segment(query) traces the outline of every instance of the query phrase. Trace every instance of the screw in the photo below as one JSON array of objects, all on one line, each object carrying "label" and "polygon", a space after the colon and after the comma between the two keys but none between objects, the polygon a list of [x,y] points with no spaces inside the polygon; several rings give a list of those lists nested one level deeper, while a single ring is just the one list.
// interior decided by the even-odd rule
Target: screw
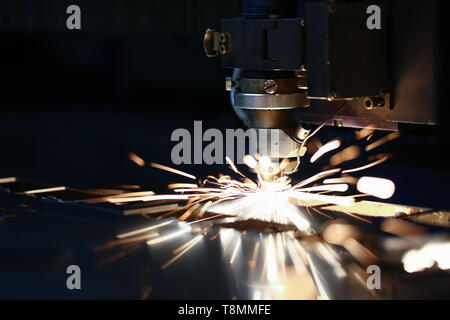
[{"label": "screw", "polygon": [[225,80],[225,85],[226,91],[231,91],[233,87],[234,88],[239,88],[240,86],[240,82],[239,80],[233,81],[231,77],[226,77]]},{"label": "screw", "polygon": [[227,40],[227,36],[223,33],[221,33],[219,37],[219,41],[222,43],[226,42]]},{"label": "screw", "polygon": [[368,98],[365,98],[364,103],[365,108],[369,110],[373,108],[373,102],[371,98],[370,97],[366,97]]},{"label": "screw", "polygon": [[264,89],[266,93],[270,94],[274,94],[277,90],[277,84],[275,80],[266,80],[264,83]]},{"label": "screw", "polygon": [[225,85],[226,89],[226,91],[231,91],[233,86],[232,80],[231,77],[226,77]]},{"label": "screw", "polygon": [[386,104],[385,98],[381,96],[377,96],[375,97],[366,97],[364,101],[364,105],[368,110],[377,108],[381,108],[385,106]]},{"label": "screw", "polygon": [[334,122],[334,126],[339,127],[343,127],[343,121],[339,119],[337,119],[332,122]]}]

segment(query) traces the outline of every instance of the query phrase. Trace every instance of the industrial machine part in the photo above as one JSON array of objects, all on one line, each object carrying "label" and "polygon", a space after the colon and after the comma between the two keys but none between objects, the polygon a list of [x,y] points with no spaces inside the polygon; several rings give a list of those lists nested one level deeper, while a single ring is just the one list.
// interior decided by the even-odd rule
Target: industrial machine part
[{"label": "industrial machine part", "polygon": [[[287,139],[295,142],[289,155],[298,158],[304,153],[305,140],[317,131],[310,131],[309,124],[342,126],[359,128],[366,127],[388,130],[397,130],[397,123],[435,124],[444,119],[439,107],[439,27],[439,2],[419,0],[412,2],[404,0],[382,1],[364,1],[244,0],[242,18],[222,19],[220,30],[208,28],[204,40],[205,53],[210,57],[221,57],[223,67],[233,69],[233,76],[226,79],[226,89],[230,91],[231,103],[236,113],[248,127],[280,130],[280,144],[288,145]],[[279,154],[280,159],[287,154]]]}]

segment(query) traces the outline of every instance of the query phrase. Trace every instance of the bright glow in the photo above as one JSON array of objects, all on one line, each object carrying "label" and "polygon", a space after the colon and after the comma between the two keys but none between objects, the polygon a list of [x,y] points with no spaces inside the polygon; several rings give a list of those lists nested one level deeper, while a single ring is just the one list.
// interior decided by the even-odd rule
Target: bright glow
[{"label": "bright glow", "polygon": [[148,227],[135,230],[130,232],[117,235],[117,238],[122,239],[124,238],[133,236],[141,233],[148,232],[152,230],[156,229],[169,224],[173,222],[175,220],[170,220],[159,224]]},{"label": "bright glow", "polygon": [[360,154],[360,149],[357,145],[352,145],[340,151],[334,155],[330,158],[330,165],[335,166],[336,166],[344,162],[352,160],[357,158]]},{"label": "bright glow", "polygon": [[356,168],[345,170],[342,173],[344,174],[364,170],[379,164],[389,159],[389,156],[386,155],[379,159],[373,162],[363,166]]},{"label": "bright glow", "polygon": [[395,191],[395,184],[390,180],[381,178],[371,177],[366,176],[361,178],[360,178],[357,184],[357,190],[363,193],[369,194],[379,198],[386,199],[391,198]]},{"label": "bright glow", "polygon": [[147,243],[149,246],[153,245],[169,240],[177,237],[191,230],[187,229],[184,229],[166,235],[158,238],[147,241]]},{"label": "bright glow", "polygon": [[334,178],[326,179],[322,182],[325,184],[335,184],[344,183],[351,184],[355,184],[357,183],[357,179],[353,177],[349,176],[344,176],[346,177]]},{"label": "bright glow", "polygon": [[310,158],[310,162],[313,163],[321,157],[326,153],[336,149],[340,147],[341,145],[341,141],[337,139],[335,140],[333,140],[327,143],[318,149],[318,151]]},{"label": "bright glow", "polygon": [[53,192],[62,191],[66,190],[66,187],[62,186],[60,187],[56,187],[40,189],[26,191],[23,193],[28,194],[33,194],[46,193]]},{"label": "bright glow", "polygon": [[9,177],[7,178],[1,178],[0,180],[0,184],[3,184],[15,182],[18,180],[14,177]]},{"label": "bright glow", "polygon": [[198,236],[188,242],[173,252],[178,254],[168,261],[168,262],[161,266],[161,269],[165,269],[187,252],[198,243],[203,239],[203,235],[198,235]]},{"label": "bright glow", "polygon": [[195,176],[185,172],[169,167],[155,163],[150,163],[150,167],[151,166],[158,169],[166,171],[183,176],[184,176],[191,179],[196,180],[196,178]]},{"label": "bright glow", "polygon": [[196,188],[199,186],[196,184],[180,183],[175,183],[167,185],[168,189],[172,189],[185,188]]},{"label": "bright glow", "polygon": [[191,197],[196,196],[194,195],[152,195],[148,196],[128,197],[120,198],[116,198],[110,197],[107,202],[116,203],[128,202],[139,201],[147,201],[168,200],[187,200]]},{"label": "bright glow", "polygon": [[445,243],[431,243],[426,245],[418,250],[411,250],[405,253],[402,260],[404,266],[404,270],[410,273],[419,272],[432,267],[436,263],[438,267],[442,270],[446,270],[450,269],[450,242]]},{"label": "bright glow", "polygon": [[[248,261],[248,284],[253,287],[255,299],[270,299],[276,297],[275,292],[285,291],[288,284],[293,284],[287,275],[294,272],[303,276],[309,273],[311,286],[315,285],[314,296],[325,300],[329,297],[327,285],[322,278],[320,272],[323,266],[316,265],[309,254],[309,249],[303,247],[303,239],[311,235],[316,239],[310,223],[313,213],[317,212],[331,219],[322,209],[330,210],[330,204],[351,216],[364,221],[352,212],[358,204],[355,198],[369,194],[385,199],[391,197],[395,190],[395,184],[387,179],[364,177],[358,180],[344,174],[369,168],[387,160],[389,155],[379,154],[367,165],[343,171],[336,167],[344,162],[357,158],[362,150],[353,144],[330,157],[331,168],[295,183],[283,172],[297,159],[285,158],[278,164],[269,157],[256,154],[244,156],[243,162],[257,174],[253,180],[242,173],[229,157],[224,158],[234,174],[226,175],[208,176],[204,179],[190,183],[177,182],[169,184],[170,193],[156,195],[151,191],[108,193],[101,193],[102,198],[89,199],[88,203],[107,201],[123,206],[125,215],[162,213],[157,218],[178,217],[172,220],[117,235],[118,239],[110,242],[102,248],[110,248],[116,245],[127,245],[122,252],[111,258],[116,259],[139,247],[142,240],[150,246],[171,240],[184,240],[177,248],[168,250],[173,256],[160,268],[165,269],[195,247],[212,240],[219,239],[223,252],[222,256],[231,270],[240,276]],[[354,227],[334,220],[322,233],[322,237],[328,244],[315,241],[308,243],[339,279],[347,275],[330,244],[344,246],[361,264],[376,261],[376,256],[359,242],[363,235]],[[448,243],[445,247],[427,246],[419,250],[412,250],[403,257],[404,269],[411,272],[430,267],[435,263],[442,269],[450,269],[450,249]],[[327,153],[341,147],[341,141],[335,138],[319,148],[309,161],[313,163]],[[196,180],[194,175],[156,163],[150,163],[152,167]],[[247,227],[262,231],[253,248],[246,237]],[[371,140],[374,130],[369,128],[357,131],[357,138]],[[372,149],[396,137],[395,133],[372,143],[366,149]],[[364,194],[353,195],[341,194],[348,191],[350,185],[357,185],[357,189]],[[143,167],[146,162],[138,156],[130,153],[130,160]],[[177,220],[181,221],[177,230],[165,230],[165,226]],[[295,284],[295,292],[302,291],[304,287]],[[252,221],[239,223],[246,220],[261,220],[271,224]],[[135,205],[128,207],[132,202],[140,202]],[[404,235],[405,226],[400,226]],[[146,207],[143,202],[151,202]]]},{"label": "bright glow", "polygon": [[140,157],[137,155],[133,153],[129,153],[129,159],[138,165],[142,167],[145,165],[145,161]]},{"label": "bright glow", "polygon": [[332,169],[325,171],[320,172],[317,174],[309,178],[302,181],[295,185],[293,189],[300,188],[311,183],[324,178],[328,176],[336,174],[340,172],[342,170],[338,168],[336,169]]},{"label": "bright glow", "polygon": [[336,222],[328,224],[322,233],[322,237],[326,242],[337,245],[342,245],[348,239],[357,237],[359,234],[357,228],[349,224],[339,223]]},{"label": "bright glow", "polygon": [[[285,179],[281,179],[274,182],[264,182],[258,188],[253,187],[249,190],[232,190],[239,193],[239,197],[236,199],[225,201],[211,206],[208,211],[212,212],[225,214],[236,216],[243,220],[248,219],[255,219],[283,224],[293,224],[303,231],[307,230],[310,226],[308,221],[304,218],[300,208],[288,202],[291,195],[289,191],[290,186]],[[301,192],[292,192],[299,194]]]},{"label": "bright glow", "polygon": [[231,159],[227,156],[225,158],[226,161],[230,166],[235,173],[238,173],[239,172]]},{"label": "bright glow", "polygon": [[269,283],[273,283],[277,281],[278,277],[277,261],[276,256],[276,249],[273,237],[271,234],[268,237],[266,245],[266,255],[267,271],[267,275],[269,282]]},{"label": "bright glow", "polygon": [[271,165],[271,161],[270,157],[266,156],[263,156],[259,161],[260,167],[263,171],[267,171],[270,167]]},{"label": "bright glow", "polygon": [[305,188],[298,189],[298,191],[307,192],[326,191],[331,191],[344,192],[348,190],[348,185],[346,184],[330,184],[326,185],[322,185]]},{"label": "bright glow", "polygon": [[[264,172],[272,166],[271,160],[268,156],[258,157],[248,155],[243,158],[245,163],[257,171],[258,180],[253,181],[240,172],[229,157],[225,158],[232,170],[244,179],[237,180],[227,175],[209,176],[198,185],[175,183],[170,184],[170,188],[174,188],[175,194],[162,195],[131,193],[123,195],[109,197],[107,201],[118,204],[139,201],[186,201],[185,205],[175,209],[183,212],[178,219],[183,221],[192,218],[192,223],[203,221],[202,216],[207,212],[233,216],[240,220],[253,219],[282,224],[293,224],[301,231],[310,232],[310,224],[303,209],[290,201],[297,200],[298,204],[304,205],[314,201],[342,206],[351,206],[355,201],[354,197],[331,194],[323,194],[323,192],[345,192],[349,189],[346,183],[317,184],[313,186],[307,186],[322,179],[340,173],[340,168],[323,171],[292,186],[290,178],[286,176],[268,175]],[[343,150],[336,155],[339,161],[353,157],[359,154],[359,147],[352,146]],[[152,163],[153,167],[190,177],[195,177],[175,169]],[[336,148],[340,145],[340,140],[333,140],[325,145],[322,152]],[[373,187],[368,193],[385,196],[381,191],[376,192]],[[382,182],[383,191],[386,192],[386,184]],[[364,186],[365,179],[361,179],[360,184]],[[375,180],[379,183],[386,180]]]},{"label": "bright glow", "polygon": [[229,263],[232,264],[233,264],[233,263],[235,259],[239,248],[241,244],[241,238],[239,238],[237,242],[233,251],[233,254],[232,255]]},{"label": "bright glow", "polygon": [[249,155],[245,155],[243,159],[243,162],[249,167],[255,169],[257,165],[257,161],[256,160],[253,156]]}]

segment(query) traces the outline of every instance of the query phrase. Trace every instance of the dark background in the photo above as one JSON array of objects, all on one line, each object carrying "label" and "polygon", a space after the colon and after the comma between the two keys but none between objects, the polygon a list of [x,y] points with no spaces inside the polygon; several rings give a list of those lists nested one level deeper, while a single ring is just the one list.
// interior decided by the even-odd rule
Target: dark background
[{"label": "dark background", "polygon": [[[203,128],[236,128],[244,126],[232,111],[224,85],[224,79],[231,71],[221,69],[219,60],[209,59],[203,54],[202,41],[205,28],[219,25],[220,18],[240,16],[241,1],[229,0],[0,0],[0,178],[13,176],[45,183],[81,188],[109,188],[119,184],[140,184],[143,188],[162,192],[166,184],[179,178],[147,167],[140,168],[128,159],[128,152],[135,152],[146,160],[171,165],[170,154],[175,143],[169,140],[175,128],[193,129],[193,120],[203,120]],[[92,248],[114,238],[115,234],[148,224],[144,217],[125,217],[104,212],[92,207],[73,206],[0,192],[0,203],[5,213],[15,214],[16,218],[7,218],[0,226],[0,299],[138,298],[149,283],[153,288],[151,298],[230,298],[232,290],[223,270],[216,242],[208,243],[208,247],[186,256],[167,271],[161,271],[160,266],[167,261],[175,245],[171,244],[150,251],[145,247],[102,269],[95,266],[98,261],[115,252],[93,252]],[[392,178],[398,189],[391,202],[437,208],[450,208],[447,197],[450,193],[447,151],[450,145],[447,127],[402,126],[402,137],[374,151],[395,153],[395,157],[388,162],[360,174]],[[83,271],[83,290],[78,292],[67,291],[65,267],[71,263],[79,264]],[[346,146],[355,143],[354,129],[324,128],[318,135],[323,143],[340,135]],[[71,4],[80,5],[82,12],[82,31],[66,30],[66,7]],[[182,169],[201,177],[211,173],[230,172],[222,165],[183,165]],[[326,155],[316,166],[309,165],[307,155],[294,179],[300,179],[316,173],[329,161]],[[346,165],[353,167],[367,163],[367,155]],[[24,199],[39,212],[25,212]],[[372,141],[387,134],[379,131]]]},{"label": "dark background", "polygon": [[[175,178],[147,167],[141,169],[127,159],[128,152],[135,152],[147,160],[171,165],[170,152],[175,143],[170,141],[172,130],[182,127],[193,130],[193,120],[203,120],[203,128],[235,128],[243,126],[232,111],[227,94],[224,89],[224,79],[231,71],[221,69],[219,60],[209,59],[203,54],[202,39],[206,28],[219,25],[220,18],[240,16],[241,1],[195,0],[95,0],[77,1],[45,0],[3,0],[0,4],[1,71],[0,82],[0,151],[0,177],[13,176],[61,185],[83,188],[110,187],[116,184],[138,184],[153,190],[164,191],[164,184]],[[403,133],[401,138],[380,148],[379,152],[394,152],[396,157],[389,162],[363,174],[391,177],[397,183],[397,193],[391,201],[431,207],[449,207],[446,197],[450,192],[448,162],[446,155],[450,143],[447,127],[402,126]],[[82,30],[70,31],[66,28],[66,7],[71,4],[80,5],[82,12]],[[348,144],[354,143],[354,129],[325,128],[319,135],[323,142],[336,136],[343,136]],[[227,170],[221,166],[180,166],[200,176]],[[319,166],[302,166],[296,177],[307,176],[316,172],[329,158],[325,157]],[[364,163],[353,162],[350,166]],[[378,133],[377,138],[386,133]]]},{"label": "dark background", "polygon": [[[0,162],[0,175],[12,175],[59,184],[69,184],[81,187],[110,185],[116,183],[140,183],[129,173],[127,153],[133,151],[150,161],[169,163],[172,143],[170,137],[173,130],[179,127],[193,128],[193,120],[203,120],[208,127],[237,127],[242,125],[232,112],[224,86],[225,71],[221,68],[219,60],[208,59],[203,53],[202,40],[207,27],[218,25],[221,17],[234,17],[240,14],[241,1],[124,1],[2,1],[0,5],[1,68],[0,93],[2,104],[0,123],[2,158]],[[71,4],[80,5],[82,12],[82,31],[69,31],[66,27],[66,7]],[[144,169],[138,175],[145,175]]]}]

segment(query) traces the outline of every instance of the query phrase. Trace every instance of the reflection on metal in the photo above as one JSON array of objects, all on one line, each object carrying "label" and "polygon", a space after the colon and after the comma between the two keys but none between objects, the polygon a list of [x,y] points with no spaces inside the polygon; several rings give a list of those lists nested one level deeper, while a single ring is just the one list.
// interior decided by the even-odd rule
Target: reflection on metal
[{"label": "reflection on metal", "polygon": [[[320,210],[336,217],[342,212],[365,216],[386,218],[379,229],[373,225],[353,220],[346,215],[341,218],[320,222],[305,213],[305,219],[314,222],[309,232],[299,232],[293,225],[275,225],[269,222],[245,220],[246,224],[230,217],[221,216],[206,210],[204,218],[199,221],[180,222],[172,218],[160,221],[144,218],[132,229],[128,226],[116,235],[117,239],[96,247],[94,251],[103,257],[98,266],[113,263],[144,245],[152,255],[152,263],[159,263],[161,272],[177,272],[173,265],[180,264],[184,267],[187,261],[192,261],[192,253],[204,255],[215,265],[220,262],[224,271],[219,276],[230,280],[231,295],[239,299],[379,299],[428,297],[428,293],[435,297],[444,297],[449,284],[448,279],[433,271],[444,272],[448,266],[448,236],[434,237],[426,227],[407,221],[424,216],[438,214],[430,209],[367,201],[358,201],[345,208],[339,206],[308,202],[306,207],[298,210]],[[381,290],[372,290],[367,287],[368,272],[367,267],[374,263],[383,270]],[[146,210],[165,211],[176,208],[172,203],[145,208],[124,205],[122,209],[125,214],[144,214],[153,213]],[[420,276],[425,280],[416,279],[412,287],[408,271]],[[56,187],[37,188],[36,184],[27,191],[52,190]],[[12,179],[2,179],[5,186],[11,183]],[[448,220],[450,214],[439,212]],[[432,290],[423,291],[425,285]],[[28,190],[20,189],[22,195]],[[151,263],[144,260],[141,264]]]},{"label": "reflection on metal", "polygon": [[14,177],[10,177],[8,178],[4,178],[0,179],[0,184],[5,184],[15,182],[18,180]]},{"label": "reflection on metal", "polygon": [[369,201],[360,201],[352,203],[353,204],[344,208],[337,206],[325,206],[321,209],[340,212],[347,212],[366,216],[379,217],[392,217],[413,214],[413,213],[422,212],[429,210],[430,209],[415,207],[405,206],[394,204],[385,203]]},{"label": "reflection on metal", "polygon": [[237,93],[234,98],[235,106],[244,109],[274,110],[291,109],[308,105],[308,100],[306,99],[306,95],[301,93],[283,94],[264,94],[242,93]]},{"label": "reflection on metal", "polygon": [[47,193],[59,191],[63,191],[66,190],[66,187],[62,186],[60,187],[56,187],[40,189],[33,190],[29,190],[24,192],[26,194],[36,194]]}]

